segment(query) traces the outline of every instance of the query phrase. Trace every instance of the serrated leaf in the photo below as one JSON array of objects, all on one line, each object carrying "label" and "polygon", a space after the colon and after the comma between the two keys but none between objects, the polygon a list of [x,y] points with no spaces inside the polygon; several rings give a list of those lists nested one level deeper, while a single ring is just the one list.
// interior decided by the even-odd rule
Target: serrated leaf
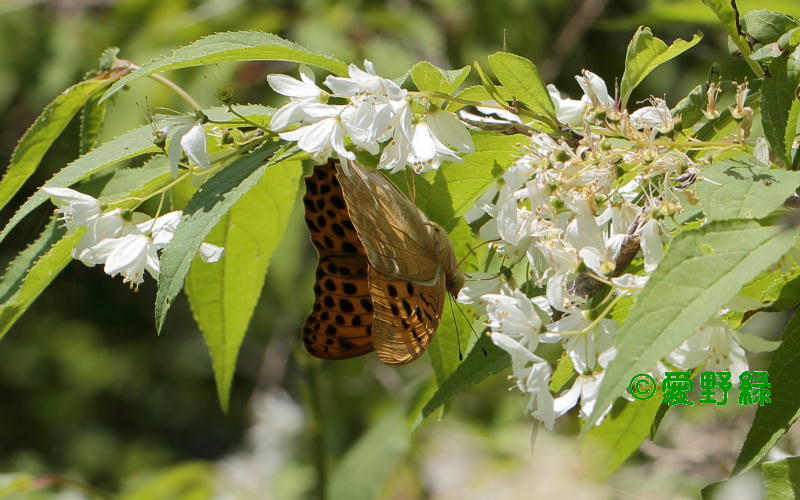
[{"label": "serrated leaf", "polygon": [[19,141],[14,151],[10,162],[0,182],[0,208],[4,207],[36,170],[45,154],[74,117],[93,96],[97,95],[122,74],[118,71],[113,73],[80,82],[70,87],[48,104]]},{"label": "serrated leaf", "polygon": [[441,384],[436,392],[424,407],[420,416],[415,426],[445,403],[457,393],[479,382],[487,377],[504,369],[510,365],[511,361],[507,353],[493,344],[487,336],[481,336],[463,362],[459,364],[451,376]]},{"label": "serrated leaf", "polygon": [[542,117],[546,123],[553,125],[557,123],[555,107],[538,70],[534,63],[523,57],[504,52],[499,52],[488,56],[489,62],[497,78],[505,90],[518,100],[527,106],[533,113]]},{"label": "serrated leaf", "polygon": [[622,108],[625,108],[632,92],[650,72],[660,65],[672,59],[697,44],[702,38],[702,33],[696,33],[690,41],[678,39],[669,46],[662,40],[653,36],[650,28],[640,27],[636,32],[627,48],[624,73],[620,84]]},{"label": "serrated leaf", "polygon": [[259,182],[239,199],[208,235],[206,241],[226,248],[221,262],[206,264],[196,257],[186,278],[185,290],[194,316],[202,332],[211,357],[221,407],[226,411],[238,353],[263,286],[272,256],[285,231],[302,175],[302,164],[298,161],[287,161],[273,166],[267,170]]},{"label": "serrated leaf", "polygon": [[71,252],[82,236],[83,229],[64,237],[51,246],[30,268],[14,294],[0,306],[0,339],[2,339],[11,327],[69,262],[71,258]]},{"label": "serrated leaf", "polygon": [[751,426],[731,474],[738,474],[749,469],[765,456],[794,423],[800,415],[800,379],[797,369],[800,352],[800,312],[796,311],[786,326],[781,338],[781,344],[772,355],[768,371],[771,384],[772,403],[758,407]]},{"label": "serrated leaf", "polygon": [[80,131],[79,154],[84,155],[96,147],[98,143],[99,137],[105,117],[108,102],[100,103],[100,96],[96,94],[87,101],[82,108],[80,120]]},{"label": "serrated leaf", "polygon": [[33,263],[37,260],[57,241],[64,236],[65,232],[64,228],[59,228],[55,218],[53,218],[36,240],[30,245],[22,251],[11,261],[6,269],[0,282],[0,303],[6,301],[12,293],[18,289],[26,273]]},{"label": "serrated leaf", "polygon": [[781,206],[786,199],[793,194],[800,183],[800,172],[794,172],[753,166],[733,161],[722,161],[702,170],[702,175],[704,179],[697,184],[697,195],[707,220],[740,219],[759,219],[765,217]]},{"label": "serrated leaf", "polygon": [[765,463],[761,465],[761,474],[764,487],[765,498],[769,500],[792,500],[800,497],[800,457],[790,457],[783,459]]},{"label": "serrated leaf", "polygon": [[[761,118],[765,136],[770,144],[771,148],[784,164],[788,166],[792,163],[789,156],[796,129],[797,111],[791,112],[796,99],[795,93],[799,82],[798,75],[794,69],[798,66],[798,52],[794,51],[790,56],[775,58],[770,65],[770,75],[764,78],[761,99]],[[790,119],[790,115],[794,117],[794,123]]]},{"label": "serrated leaf", "polygon": [[344,75],[347,71],[347,64],[333,57],[317,53],[270,33],[250,31],[241,31],[212,34],[176,50],[170,55],[156,58],[120,80],[107,91],[101,99],[105,100],[136,79],[158,73],[183,68],[227,62],[271,60],[294,62],[322,68],[338,75]]},{"label": "serrated leaf", "polygon": [[584,429],[590,429],[599,416],[623,391],[634,374],[649,371],[656,363],[688,337],[737,293],[741,288],[788,251],[796,239],[800,229],[782,230],[774,226],[763,226],[755,221],[732,220],[713,222],[700,228],[687,230],[678,234],[672,242],[666,255],[652,275],[615,339],[618,354],[606,370],[594,411],[587,420]]},{"label": "serrated leaf", "polygon": [[633,401],[621,400],[617,401],[611,411],[599,426],[594,427],[587,432],[582,444],[583,457],[597,481],[605,481],[626,461],[629,456],[637,450],[642,442],[650,437],[651,425],[661,405],[662,398],[659,393],[645,401]]},{"label": "serrated leaf", "polygon": [[257,184],[268,167],[287,159],[295,151],[276,153],[282,145],[279,141],[264,145],[250,153],[239,158],[210,177],[188,202],[172,239],[162,252],[160,276],[155,308],[156,328],[160,331],[172,302],[183,287],[184,279],[201,244],[211,230],[242,196]]},{"label": "serrated leaf", "polygon": [[381,489],[397,460],[408,451],[409,444],[408,431],[401,411],[395,409],[382,418],[363,435],[346,453],[337,468],[333,471],[326,496],[331,499],[368,500],[380,497]]},{"label": "serrated leaf", "polygon": [[[152,129],[150,125],[145,125],[136,128],[114,139],[107,142],[74,161],[59,171],[41,187],[68,187],[106,168],[122,161],[158,151],[152,140]],[[0,233],[0,243],[4,240],[12,229],[24,218],[50,197],[40,187],[15,213]],[[236,107],[237,111],[249,117],[262,116],[271,116],[272,108],[254,105]],[[235,119],[223,106],[204,110],[209,118],[219,121]]]}]

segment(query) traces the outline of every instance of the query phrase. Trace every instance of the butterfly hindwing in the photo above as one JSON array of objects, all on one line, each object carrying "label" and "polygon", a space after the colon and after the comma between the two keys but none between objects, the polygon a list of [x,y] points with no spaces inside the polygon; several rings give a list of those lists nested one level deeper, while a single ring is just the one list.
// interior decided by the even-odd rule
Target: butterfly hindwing
[{"label": "butterfly hindwing", "polygon": [[335,175],[336,169],[330,164],[315,166],[312,175],[306,178],[306,191],[304,198],[307,225],[314,245],[320,257],[317,269],[313,310],[306,320],[303,331],[304,344],[312,355],[325,359],[344,359],[361,355],[372,351],[371,335],[373,314],[373,306],[369,290],[368,277],[369,264],[363,247],[351,222],[340,186]]},{"label": "butterfly hindwing", "polygon": [[315,300],[311,314],[307,318],[303,332],[304,345],[312,355],[325,359],[345,359],[365,354],[373,350],[371,338],[373,317],[373,305],[370,294],[367,276],[368,270],[366,259],[362,256],[321,256],[317,271],[317,281],[315,285]]},{"label": "butterfly hindwing", "polygon": [[370,266],[369,273],[369,287],[374,306],[372,342],[379,359],[386,364],[405,364],[419,357],[427,348],[437,329],[442,312],[445,296],[444,280],[438,278],[433,285],[419,285],[410,281],[387,277]]}]

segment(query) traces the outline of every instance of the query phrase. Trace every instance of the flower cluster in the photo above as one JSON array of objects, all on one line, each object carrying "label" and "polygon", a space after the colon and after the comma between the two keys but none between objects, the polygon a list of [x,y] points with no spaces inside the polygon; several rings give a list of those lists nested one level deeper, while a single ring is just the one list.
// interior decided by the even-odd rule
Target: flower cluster
[{"label": "flower cluster", "polygon": [[[103,264],[105,273],[113,277],[120,274],[125,282],[135,289],[143,282],[145,270],[156,280],[159,275],[159,250],[163,249],[172,239],[181,217],[182,211],[173,211],[153,219],[142,213],[116,209],[104,211],[100,201],[91,196],[68,188],[52,187],[44,189],[56,206],[60,221],[69,229],[85,227],[86,231],[72,252],[73,257],[88,266]],[[205,263],[217,262],[222,256],[225,249],[208,243],[202,243],[198,254]]]},{"label": "flower cluster", "polygon": [[[380,153],[379,168],[397,171],[409,166],[417,173],[438,168],[443,161],[460,161],[459,154],[473,151],[474,147],[470,134],[464,124],[452,114],[435,106],[423,99],[418,103],[410,93],[392,81],[378,76],[370,62],[365,60],[363,71],[354,65],[349,66],[349,77],[328,76],[325,80],[326,91],[316,85],[313,74],[308,68],[301,67],[299,80],[285,75],[275,74],[267,76],[270,86],[278,93],[290,98],[289,102],[275,112],[271,121],[271,129],[280,131],[294,125],[300,127],[279,133],[282,139],[298,143],[298,147],[321,161],[335,154],[342,158],[355,159],[355,147],[376,156]],[[347,148],[346,137],[351,142],[351,149]],[[342,103],[330,102],[331,98]]]},{"label": "flower cluster", "polygon": [[[586,70],[576,78],[584,93],[580,100],[565,99],[552,84],[548,88],[560,121],[581,131],[565,137],[533,131],[528,145],[499,181],[482,196],[466,217],[472,222],[485,221],[478,232],[506,262],[525,262],[526,273],[519,284],[519,273],[475,276],[458,298],[486,312],[493,342],[510,354],[517,388],[531,396],[527,411],[551,428],[555,419],[580,402],[580,415],[586,417],[593,412],[604,370],[617,353],[612,342],[619,325],[611,313],[622,298],[639,292],[660,262],[669,233],[667,223],[692,196],[693,183],[699,180],[700,165],[671,141],[680,120],[673,115],[663,99],[653,98],[648,105],[629,113],[608,92],[605,82]],[[762,339],[735,332],[718,318],[714,318],[652,370],[660,377],[670,368],[690,369],[709,363],[717,369],[743,370],[747,367],[743,347],[755,352],[776,347]],[[571,387],[555,398],[550,393],[551,365],[535,353],[541,343],[561,342],[577,375]],[[581,285],[588,280],[610,285],[611,293],[598,304],[591,303]],[[507,111],[497,112],[495,107],[476,107],[492,122],[521,122],[520,118]],[[641,249],[643,274],[621,274]],[[544,293],[532,299],[522,291],[536,287]],[[474,122],[477,114],[463,117]]]}]

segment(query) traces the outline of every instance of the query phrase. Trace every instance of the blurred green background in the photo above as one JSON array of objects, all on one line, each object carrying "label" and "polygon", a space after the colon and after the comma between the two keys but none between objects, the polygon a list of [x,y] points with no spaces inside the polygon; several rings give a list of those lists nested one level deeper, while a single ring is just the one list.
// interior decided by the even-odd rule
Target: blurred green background
[{"label": "blurred green background", "polygon": [[[192,491],[201,498],[271,498],[301,498],[315,493],[323,469],[330,475],[346,451],[374,425],[389,418],[433,374],[426,359],[400,369],[381,366],[373,357],[336,363],[312,361],[299,347],[299,328],[311,304],[314,257],[298,209],[274,261],[241,354],[228,415],[219,410],[208,355],[184,299],[175,306],[161,337],[156,337],[153,320],[154,281],[150,280],[136,293],[96,269],[72,263],[0,343],[0,473],[63,474],[111,492],[148,488],[146,479],[177,465],[161,482]],[[301,1],[229,0],[1,0],[0,11],[0,164],[6,165],[17,140],[47,102],[90,70],[105,47],[120,46],[120,57],[141,63],[215,31],[265,30],[354,63],[370,58],[384,76],[398,77],[420,59],[448,68],[461,67],[503,48],[535,60],[547,80],[575,97],[580,93],[572,75],[587,67],[611,83],[621,75],[627,42],[638,25],[647,24],[666,42],[702,30],[707,38],[687,54],[655,71],[637,90],[634,100],[665,95],[671,106],[704,78],[712,61],[721,62],[723,78],[747,75],[744,64],[728,56],[724,35],[700,0],[467,0],[307,0]],[[400,455],[387,480],[374,486],[383,498],[462,498],[490,493],[499,498],[530,498],[568,491],[589,498],[641,491],[628,480],[646,468],[641,452],[610,486],[595,486],[575,461],[574,422],[562,421],[557,433],[540,433],[533,456],[529,449],[530,420],[522,415],[525,402],[499,374],[457,398],[442,422],[430,421],[395,450]],[[290,64],[257,62],[186,70],[169,75],[205,106],[217,105],[214,94],[224,84],[234,88],[234,102],[278,104],[264,80],[268,73],[296,71]],[[145,121],[148,108],[160,106],[185,109],[170,93],[148,80],[138,80],[130,90],[115,97],[103,135],[109,139]],[[725,475],[719,462],[702,460],[654,471],[646,498],[688,495],[697,487]],[[663,444],[678,447],[703,439],[734,439],[714,434],[721,419],[730,433],[747,420],[734,406],[733,411],[694,409],[664,426],[681,430],[681,437]],[[19,205],[39,184],[77,155],[77,123],[72,124],[12,205]],[[34,238],[53,208],[45,207],[29,218],[0,253],[3,263]],[[800,1],[739,1],[740,9],[771,8],[800,16]],[[137,498],[178,498],[146,490]],[[678,485],[668,479],[676,472],[688,478]],[[718,443],[713,449],[724,456],[728,449]],[[12,214],[6,209],[0,215],[4,222]]]}]

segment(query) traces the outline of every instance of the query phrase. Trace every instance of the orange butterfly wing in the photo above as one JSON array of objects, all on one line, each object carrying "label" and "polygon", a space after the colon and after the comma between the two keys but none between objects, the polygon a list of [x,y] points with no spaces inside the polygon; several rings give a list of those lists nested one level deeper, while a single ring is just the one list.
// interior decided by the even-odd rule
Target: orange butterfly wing
[{"label": "orange butterfly wing", "polygon": [[306,321],[303,330],[303,338],[306,349],[313,355],[325,359],[346,359],[373,351],[371,336],[373,317],[373,305],[370,296],[368,280],[368,263],[364,249],[351,223],[344,201],[342,191],[335,176],[335,168],[331,165],[317,165],[306,181],[306,191],[304,198],[306,221],[314,245],[320,257],[318,266],[313,309]]}]

